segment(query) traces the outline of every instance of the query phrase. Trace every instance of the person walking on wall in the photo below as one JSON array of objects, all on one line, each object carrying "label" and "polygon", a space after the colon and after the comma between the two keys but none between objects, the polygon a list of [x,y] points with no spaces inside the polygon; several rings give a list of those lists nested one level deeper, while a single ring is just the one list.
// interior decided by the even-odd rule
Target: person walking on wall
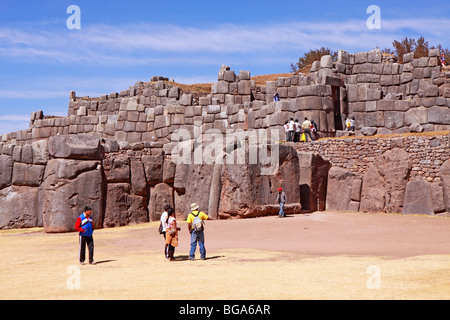
[{"label": "person walking on wall", "polygon": [[289,140],[289,121],[286,121],[283,127],[284,129],[286,141],[287,143]]},{"label": "person walking on wall", "polygon": [[309,118],[305,117],[304,122],[302,124],[302,128],[305,135],[306,141],[307,143],[308,141],[308,136],[310,137],[311,141],[314,141],[314,139],[311,134],[311,122],[307,119]]},{"label": "person walking on wall", "polygon": [[311,120],[311,131],[312,135],[314,138],[314,140],[318,140],[319,136],[318,133],[318,129],[317,124],[313,121],[315,120]]},{"label": "person walking on wall", "polygon": [[275,92],[273,96],[273,101],[275,102],[280,101],[278,92]]},{"label": "person walking on wall", "polygon": [[189,254],[189,260],[195,260],[195,253],[197,246],[197,242],[199,246],[201,259],[204,260],[206,259],[206,253],[204,231],[204,221],[209,219],[208,215],[202,211],[199,210],[199,205],[195,203],[191,203],[191,213],[187,216],[188,229],[191,235],[191,246]]},{"label": "person walking on wall", "polygon": [[278,191],[277,202],[279,203],[280,207],[279,213],[279,217],[286,217],[286,215],[284,211],[284,207],[287,202],[287,197],[285,193],[282,188],[279,188]]},{"label": "person walking on wall", "polygon": [[170,261],[174,261],[174,255],[175,249],[178,245],[178,230],[179,232],[180,228],[178,228],[177,223],[175,216],[175,212],[173,208],[169,208],[167,211],[167,217],[164,223],[165,223],[166,233],[166,239],[165,248],[166,258]]},{"label": "person walking on wall", "polygon": [[300,142],[301,128],[301,124],[300,126],[299,121],[297,118],[294,122],[294,142]]},{"label": "person walking on wall", "polygon": [[440,60],[442,67],[446,67],[445,55],[446,54],[442,53],[440,59]]},{"label": "person walking on wall", "polygon": [[289,130],[289,138],[288,142],[292,142],[294,141],[295,127],[295,123],[293,118],[291,118],[288,124]]},{"label": "person walking on wall", "polygon": [[92,211],[92,207],[86,206],[83,213],[78,217],[75,224],[75,228],[79,233],[79,260],[80,264],[85,265],[85,248],[87,244],[89,252],[89,263],[93,265],[96,264],[94,260],[94,247],[93,232],[94,230],[93,225],[93,221],[91,217]]}]

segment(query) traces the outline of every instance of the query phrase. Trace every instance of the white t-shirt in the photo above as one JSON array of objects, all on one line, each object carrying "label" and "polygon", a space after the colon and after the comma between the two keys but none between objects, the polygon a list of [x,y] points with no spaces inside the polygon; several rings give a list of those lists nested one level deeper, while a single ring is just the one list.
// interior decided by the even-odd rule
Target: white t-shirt
[{"label": "white t-shirt", "polygon": [[291,120],[288,124],[289,126],[289,131],[294,131],[294,121]]},{"label": "white t-shirt", "polygon": [[167,213],[165,210],[161,215],[160,220],[162,224],[162,228],[163,230],[161,231],[165,232],[166,231],[166,227]]},{"label": "white t-shirt", "polygon": [[167,223],[166,224],[164,220],[165,226],[166,230],[167,229],[171,228],[175,226],[174,223],[174,222],[176,219],[173,216],[169,217],[169,218]]}]

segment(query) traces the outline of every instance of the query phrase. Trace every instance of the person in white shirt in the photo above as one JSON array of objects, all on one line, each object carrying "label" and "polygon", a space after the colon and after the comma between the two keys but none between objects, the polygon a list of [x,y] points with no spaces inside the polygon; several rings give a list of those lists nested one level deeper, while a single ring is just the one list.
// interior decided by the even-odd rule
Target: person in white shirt
[{"label": "person in white shirt", "polygon": [[175,213],[173,208],[169,208],[167,211],[167,218],[165,222],[166,233],[165,254],[166,259],[169,259],[170,261],[174,261],[174,255],[175,249],[178,245],[178,231],[181,229],[177,226],[177,222],[175,217]]},{"label": "person in white shirt", "polygon": [[294,120],[295,119],[291,118],[288,124],[289,128],[289,137],[288,142],[293,142],[295,130],[295,125]]},{"label": "person in white shirt", "polygon": [[167,211],[172,207],[169,205],[165,205],[164,210],[164,211],[161,215],[160,220],[161,224],[160,229],[160,233],[163,234],[163,235],[166,240],[166,230],[165,223],[167,219]]},{"label": "person in white shirt", "polygon": [[286,142],[290,141],[289,140],[289,121],[286,121],[283,127],[284,127]]},{"label": "person in white shirt", "polygon": [[294,142],[300,142],[301,128],[301,124],[300,126],[299,121],[297,118],[294,123],[295,134],[294,135]]}]

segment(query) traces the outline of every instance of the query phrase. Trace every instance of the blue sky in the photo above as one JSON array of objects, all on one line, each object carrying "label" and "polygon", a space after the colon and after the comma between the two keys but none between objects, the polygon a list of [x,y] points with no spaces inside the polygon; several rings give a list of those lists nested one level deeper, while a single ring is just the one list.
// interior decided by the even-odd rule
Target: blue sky
[{"label": "blue sky", "polygon": [[[126,89],[137,81],[148,81],[154,75],[163,75],[181,83],[196,83],[215,82],[221,65],[226,64],[236,71],[249,69],[253,75],[289,72],[290,63],[295,61],[307,51],[324,46],[336,51],[342,49],[351,52],[367,51],[377,47],[391,48],[393,39],[424,36],[431,45],[441,44],[450,49],[450,2],[446,0],[428,1],[382,1],[374,0],[338,1],[246,0],[210,1],[112,0],[106,1],[84,0],[58,0],[28,1],[0,0],[0,134],[28,128],[30,113],[42,109],[46,115],[67,115],[69,93],[72,89],[80,96],[97,96]],[[370,16],[366,11],[370,5],[378,5],[381,11],[381,29],[370,30],[365,23]],[[66,12],[69,5],[77,5],[80,9],[81,29],[68,29],[66,23],[71,14]]]}]

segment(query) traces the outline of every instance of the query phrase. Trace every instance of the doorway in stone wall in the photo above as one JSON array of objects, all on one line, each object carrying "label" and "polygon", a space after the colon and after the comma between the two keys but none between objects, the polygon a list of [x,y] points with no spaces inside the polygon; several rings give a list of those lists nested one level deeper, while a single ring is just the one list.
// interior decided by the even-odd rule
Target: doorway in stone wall
[{"label": "doorway in stone wall", "polygon": [[340,88],[339,86],[332,86],[332,93],[334,109],[334,126],[336,131],[339,130],[344,130],[343,118],[342,116],[341,109]]}]

